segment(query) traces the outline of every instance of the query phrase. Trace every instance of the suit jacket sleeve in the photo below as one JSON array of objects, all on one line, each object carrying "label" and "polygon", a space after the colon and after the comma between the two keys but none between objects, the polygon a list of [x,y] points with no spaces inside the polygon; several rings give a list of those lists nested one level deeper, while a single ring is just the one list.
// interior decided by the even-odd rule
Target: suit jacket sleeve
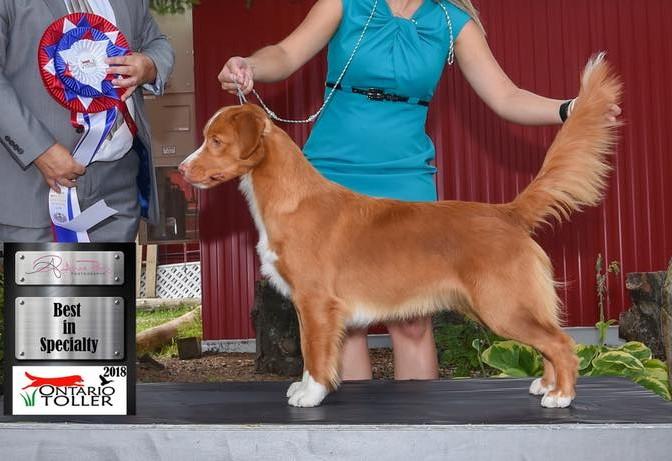
[{"label": "suit jacket sleeve", "polygon": [[147,0],[143,0],[142,42],[140,52],[151,58],[157,68],[157,74],[155,82],[142,87],[156,95],[160,95],[164,92],[166,83],[172,71],[174,63],[174,51],[165,35],[161,33],[156,22],[150,13]]},{"label": "suit jacket sleeve", "polygon": [[32,162],[56,142],[54,138],[46,128],[22,102],[5,73],[7,50],[9,46],[12,13],[10,3],[2,1],[0,5],[0,101],[2,101],[2,116],[0,116],[0,146],[6,150],[23,169],[27,168]]}]

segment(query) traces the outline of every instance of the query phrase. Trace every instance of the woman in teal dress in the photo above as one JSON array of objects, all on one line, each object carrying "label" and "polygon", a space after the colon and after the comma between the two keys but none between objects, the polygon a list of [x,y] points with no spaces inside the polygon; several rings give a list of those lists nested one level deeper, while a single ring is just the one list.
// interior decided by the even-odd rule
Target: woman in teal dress
[{"label": "woman in teal dress", "polygon": [[[237,57],[229,59],[219,76],[223,88],[235,94],[239,85],[246,94],[252,90],[255,81],[272,83],[286,78],[328,44],[328,71],[326,79],[325,98],[334,92],[314,126],[304,149],[306,157],[328,179],[365,195],[412,201],[435,201],[437,197],[433,160],[435,156],[434,147],[425,130],[428,107],[445,65],[455,60],[476,92],[496,113],[508,120],[524,124],[559,124],[567,113],[567,101],[544,98],[516,87],[502,70],[490,52],[477,12],[469,0],[318,0],[300,26],[280,43],[262,49],[247,58]],[[395,379],[432,379],[438,377],[438,365],[430,318],[421,318],[413,321],[387,325],[394,349]],[[371,379],[371,371],[366,338],[366,329],[350,331],[344,343],[341,375],[343,379]],[[339,77],[352,55],[365,27],[366,32],[341,81]],[[621,109],[614,107],[609,117],[617,116]]]}]

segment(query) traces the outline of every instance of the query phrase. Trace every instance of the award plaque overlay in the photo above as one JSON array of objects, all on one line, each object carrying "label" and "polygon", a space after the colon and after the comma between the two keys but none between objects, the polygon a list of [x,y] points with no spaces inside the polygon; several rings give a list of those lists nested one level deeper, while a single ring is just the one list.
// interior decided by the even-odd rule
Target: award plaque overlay
[{"label": "award plaque overlay", "polygon": [[5,370],[4,409],[6,415],[126,415],[135,413],[135,243],[53,243],[35,244],[5,243]]}]

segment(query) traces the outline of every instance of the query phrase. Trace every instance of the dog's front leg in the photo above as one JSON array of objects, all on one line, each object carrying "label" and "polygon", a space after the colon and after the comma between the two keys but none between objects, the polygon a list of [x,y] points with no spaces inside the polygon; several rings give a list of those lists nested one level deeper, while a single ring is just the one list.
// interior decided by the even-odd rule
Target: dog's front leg
[{"label": "dog's front leg", "polygon": [[297,407],[311,407],[318,406],[330,391],[334,390],[339,385],[339,372],[338,367],[344,330],[344,311],[340,302],[333,298],[325,298],[318,295],[305,295],[297,297],[294,302],[299,320],[301,340],[301,346],[304,363],[304,372],[302,381],[293,383],[287,391],[289,405]]}]

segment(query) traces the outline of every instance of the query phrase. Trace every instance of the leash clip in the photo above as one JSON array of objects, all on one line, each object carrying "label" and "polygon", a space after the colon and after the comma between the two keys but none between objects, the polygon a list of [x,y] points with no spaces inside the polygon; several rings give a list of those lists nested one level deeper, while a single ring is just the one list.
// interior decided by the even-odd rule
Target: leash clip
[{"label": "leash clip", "polygon": [[247,99],[243,92],[242,91],[238,82],[236,80],[235,85],[236,83],[237,96],[239,101],[239,105],[243,105],[243,104],[247,103]]}]

